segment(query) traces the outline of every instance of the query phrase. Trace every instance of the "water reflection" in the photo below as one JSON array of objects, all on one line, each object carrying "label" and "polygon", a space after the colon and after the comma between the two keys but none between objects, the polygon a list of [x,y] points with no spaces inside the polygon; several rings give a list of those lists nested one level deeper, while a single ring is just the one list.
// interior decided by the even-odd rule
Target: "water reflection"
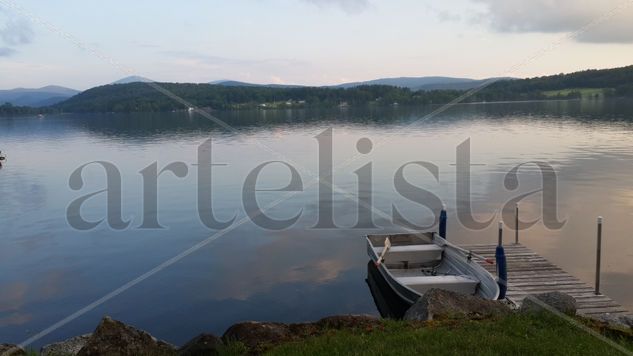
[{"label": "water reflection", "polygon": [[[472,203],[475,220],[500,219],[500,210],[512,196],[540,188],[541,178],[536,165],[526,165],[519,170],[518,188],[510,191],[503,184],[505,174],[518,164],[542,160],[554,166],[559,178],[558,214],[567,224],[560,230],[548,230],[541,222],[520,233],[522,242],[588,283],[592,283],[595,251],[595,217],[605,216],[603,248],[603,292],[633,310],[633,245],[630,238],[633,227],[633,188],[629,179],[633,173],[633,104],[628,101],[581,101],[472,105],[459,105],[430,120],[424,117],[436,107],[410,107],[311,111],[221,112],[213,113],[236,128],[229,132],[199,116],[180,113],[114,115],[52,115],[45,118],[0,119],[0,146],[12,159],[0,172],[0,334],[4,341],[17,343],[215,233],[202,225],[197,217],[196,154],[198,145],[212,136],[214,161],[229,164],[214,171],[213,202],[217,219],[242,218],[241,205],[242,182],[250,170],[260,163],[281,158],[260,148],[260,142],[306,168],[298,168],[306,184],[312,177],[308,171],[318,171],[316,135],[333,126],[335,166],[357,155],[356,142],[365,136],[375,142],[373,151],[335,172],[334,184],[353,193],[358,191],[356,169],[372,162],[375,207],[390,215],[394,205],[412,223],[432,225],[439,206],[427,208],[403,198],[393,187],[394,171],[409,161],[429,161],[439,166],[439,183],[425,169],[406,170],[409,181],[436,194],[449,206],[449,239],[457,243],[494,243],[496,224],[479,231],[469,230],[456,221],[455,147],[470,138]],[[403,311],[379,301],[375,278],[366,262],[364,234],[398,231],[389,219],[374,215],[377,230],[352,230],[358,219],[355,202],[336,192],[332,198],[335,222],[343,229],[313,230],[318,216],[318,190],[312,186],[268,213],[277,219],[291,217],[303,208],[303,215],[294,226],[281,232],[265,231],[248,222],[223,237],[39,342],[44,343],[91,331],[104,313],[146,329],[178,345],[203,330],[221,334],[230,324],[247,319],[299,322],[339,313],[365,313],[397,316]],[[115,163],[122,173],[124,218],[134,221],[130,229],[116,232],[104,226],[86,233],[71,230],[65,220],[66,205],[81,194],[68,188],[68,175],[79,166],[98,159]],[[137,230],[143,218],[140,170],[157,161],[160,168],[176,160],[189,164],[191,174],[183,179],[164,174],[160,181],[160,221],[167,230]],[[521,202],[522,220],[538,219],[543,208],[539,194]],[[262,173],[262,186],[274,188],[287,184],[287,174]],[[86,192],[102,189],[103,171],[86,171]],[[90,219],[102,219],[105,209],[97,199],[84,211]],[[264,192],[259,197],[263,203],[280,198],[275,192]],[[382,300],[390,299],[381,290]]]}]

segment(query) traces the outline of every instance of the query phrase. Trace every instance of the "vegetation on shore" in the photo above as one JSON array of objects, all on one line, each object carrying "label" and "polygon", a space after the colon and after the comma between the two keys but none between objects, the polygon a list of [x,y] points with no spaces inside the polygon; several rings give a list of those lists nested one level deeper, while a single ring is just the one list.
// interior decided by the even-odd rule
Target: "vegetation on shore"
[{"label": "vegetation on shore", "polygon": [[[619,354],[620,352],[612,346],[569,322],[549,313],[538,314],[514,314],[498,320],[451,320],[426,322],[384,321],[382,329],[371,331],[356,329],[331,330],[322,335],[280,345],[266,352],[270,355],[321,355],[344,354],[382,354],[405,355],[427,354],[436,355],[505,355],[514,354],[545,355],[596,355]],[[610,340],[633,353],[633,334],[629,333],[609,334]],[[237,354],[244,349],[242,345],[236,344],[222,350],[227,354]]]},{"label": "vegetation on shore", "polygon": [[[467,97],[461,98],[466,91],[452,90],[413,91],[407,88],[383,85],[360,86],[351,88],[313,87],[228,86],[207,84],[159,83],[161,92],[153,85],[140,82],[108,85],[92,88],[55,105],[43,108],[16,107],[9,104],[0,105],[0,115],[18,115],[63,112],[155,112],[188,110],[187,105],[213,110],[242,109],[270,109],[376,105],[412,105],[445,104],[457,99],[463,102],[480,102],[591,98],[616,97],[633,97],[633,66],[602,70],[593,70],[527,79],[500,80],[473,91]],[[165,95],[164,90],[186,100],[187,104]]]},{"label": "vegetation on shore", "polygon": [[564,97],[562,98],[567,98],[571,96],[582,98],[590,99],[595,98],[602,98],[606,96],[614,96],[614,92],[613,89],[597,88],[572,88],[568,89],[546,91],[542,92],[546,97],[554,99]]},{"label": "vegetation on shore", "polygon": [[[407,88],[383,85],[361,86],[350,88],[314,87],[300,87],[228,86],[204,84],[157,83],[163,88],[184,99],[193,106],[213,109],[276,108],[355,106],[366,105],[423,104],[444,104],[460,98],[466,92],[457,90],[413,91]],[[602,70],[589,70],[575,73],[516,80],[500,80],[470,93],[462,102],[518,101],[523,100],[569,99],[598,96],[633,96],[633,66]],[[95,87],[54,106],[54,109],[66,112],[126,112],[187,110],[185,104],[172,99],[145,82]]]},{"label": "vegetation on shore", "polygon": [[[333,107],[341,105],[376,105],[445,103],[460,95],[461,91],[445,91],[413,92],[409,89],[390,86],[364,86],[346,89],[338,88],[312,87],[285,88],[273,87],[228,86],[202,84],[156,83],[161,87],[186,100],[191,106],[221,110],[231,109],[305,107]],[[149,111],[171,111],[188,109],[185,105],[165,95],[146,83],[131,83],[129,84],[104,86],[91,89],[55,106],[55,108],[65,112],[126,112]]]},{"label": "vegetation on shore", "polygon": [[58,111],[49,107],[43,108],[39,108],[23,106],[15,106],[9,103],[0,104],[0,116],[8,116],[29,115],[33,115],[42,114],[54,112]]},{"label": "vegetation on shore", "polygon": [[[41,348],[44,354],[118,354],[133,355],[138,354],[193,355],[207,354],[218,355],[247,355],[252,354],[275,355],[362,355],[366,354],[403,355],[427,354],[434,355],[606,355],[629,354],[633,352],[633,330],[630,326],[577,316],[563,318],[546,310],[529,308],[504,315],[468,314],[455,313],[439,315],[439,319],[424,321],[413,319],[404,320],[378,319],[373,317],[348,315],[327,317],[312,323],[287,324],[268,322],[243,322],[230,326],[221,338],[203,333],[178,348],[155,338],[146,332],[107,317],[103,319],[91,335],[76,337]],[[39,355],[38,351],[31,349],[26,351],[16,348],[16,354]],[[3,344],[5,350],[13,345]]]}]

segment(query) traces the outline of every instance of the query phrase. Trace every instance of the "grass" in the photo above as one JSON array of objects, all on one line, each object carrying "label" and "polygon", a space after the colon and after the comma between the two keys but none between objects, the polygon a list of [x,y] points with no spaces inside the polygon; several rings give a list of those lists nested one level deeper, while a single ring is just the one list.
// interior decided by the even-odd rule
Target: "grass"
[{"label": "grass", "polygon": [[548,97],[552,97],[567,96],[572,93],[579,92],[583,98],[599,96],[603,98],[605,89],[599,88],[571,88],[569,89],[558,90],[548,91],[544,91],[543,94]]},{"label": "grass", "polygon": [[243,344],[239,342],[230,342],[232,343],[222,345],[218,350],[218,353],[223,356],[238,356],[245,355],[249,354],[249,351],[247,347]]},{"label": "grass", "polygon": [[[412,355],[417,354],[440,355],[615,355],[622,353],[606,343],[564,320],[550,314],[532,315],[515,314],[499,320],[475,321],[464,320],[438,323],[432,322],[424,327],[400,321],[386,321],[381,331],[363,332],[356,330],[331,330],[320,336],[280,345],[268,351],[268,355],[359,355],[364,354],[391,355]],[[633,353],[633,337],[630,333],[625,337],[620,336],[612,339]]]}]

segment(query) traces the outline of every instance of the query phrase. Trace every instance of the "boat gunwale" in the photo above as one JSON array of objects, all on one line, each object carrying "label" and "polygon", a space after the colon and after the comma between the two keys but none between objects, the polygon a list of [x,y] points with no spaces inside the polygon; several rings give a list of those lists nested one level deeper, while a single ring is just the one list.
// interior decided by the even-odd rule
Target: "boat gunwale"
[{"label": "boat gunwale", "polygon": [[[369,234],[365,236],[370,254],[370,258],[376,263],[379,258],[374,248],[382,246],[375,246],[372,239],[380,238],[384,238],[396,236],[406,236],[417,237],[423,242],[437,245],[445,249],[449,249],[455,254],[463,255],[463,252],[456,248],[453,248],[445,239],[433,232],[422,232],[418,233],[406,233],[384,234]],[[388,284],[396,283],[400,287],[411,293],[419,298],[422,294],[405,285],[398,282],[396,278],[384,264],[380,264],[378,269],[386,280]],[[493,298],[485,298],[479,294],[479,296],[485,299],[494,300],[498,300],[500,292],[496,281],[493,275],[477,263],[469,266],[481,274],[489,277],[497,286],[495,290]],[[413,305],[417,299],[412,301],[410,298],[403,296],[396,286],[391,285],[392,289],[402,298]],[[481,284],[484,282],[478,278]],[[444,255],[445,251],[441,253]],[[481,289],[481,286],[477,288]],[[479,293],[474,294],[478,295]]]}]

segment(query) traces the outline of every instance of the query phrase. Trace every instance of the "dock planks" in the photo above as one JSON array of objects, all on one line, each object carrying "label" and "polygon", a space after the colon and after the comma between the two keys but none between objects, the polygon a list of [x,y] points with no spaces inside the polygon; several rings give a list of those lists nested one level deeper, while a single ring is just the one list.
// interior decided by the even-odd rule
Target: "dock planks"
[{"label": "dock planks", "polygon": [[[507,298],[518,304],[528,295],[556,291],[562,292],[571,295],[576,299],[578,306],[578,314],[588,316],[597,316],[601,314],[630,314],[626,309],[608,297],[602,294],[598,295],[594,294],[594,288],[578,279],[528,248],[520,244],[504,245],[507,262],[508,274],[508,287]],[[470,250],[474,253],[490,258],[494,258],[496,245],[488,244],[479,244],[477,245],[462,245],[461,247]],[[480,261],[481,265],[495,275],[496,266]]]}]

